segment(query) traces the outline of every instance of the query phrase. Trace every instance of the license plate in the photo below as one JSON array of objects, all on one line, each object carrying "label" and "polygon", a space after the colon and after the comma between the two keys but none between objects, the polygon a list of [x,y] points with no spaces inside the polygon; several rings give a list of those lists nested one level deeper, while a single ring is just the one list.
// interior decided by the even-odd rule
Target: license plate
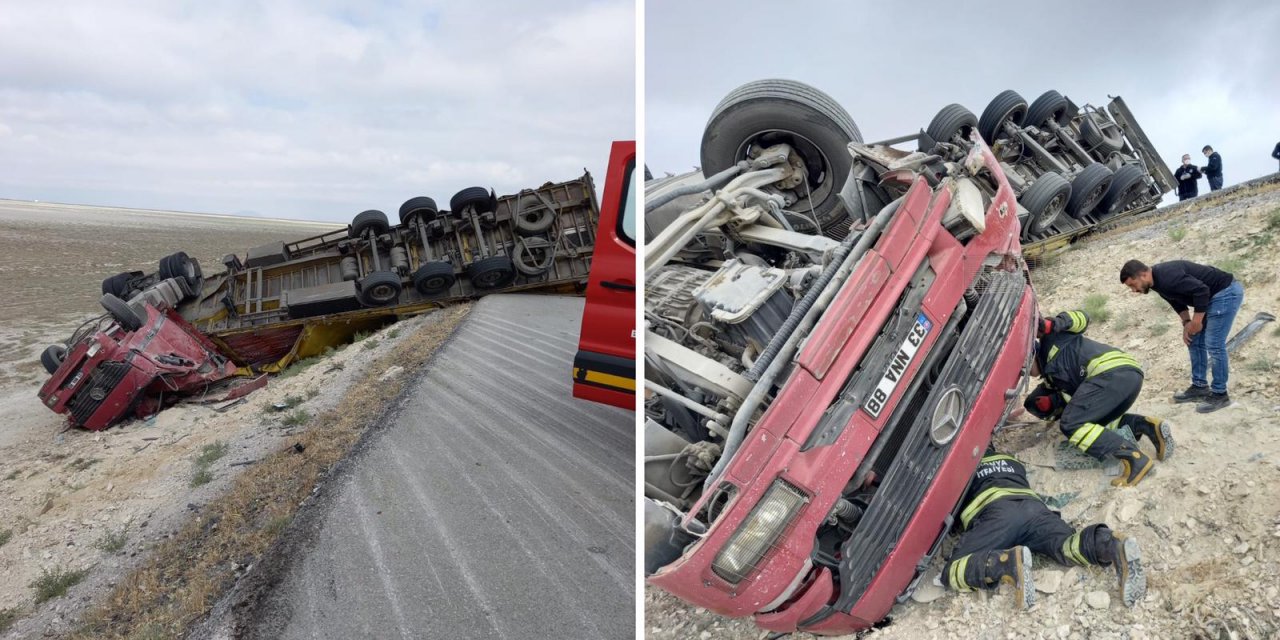
[{"label": "license plate", "polygon": [[932,327],[932,323],[923,313],[919,313],[913,326],[886,368],[880,381],[863,408],[873,418],[878,418],[911,364]]}]

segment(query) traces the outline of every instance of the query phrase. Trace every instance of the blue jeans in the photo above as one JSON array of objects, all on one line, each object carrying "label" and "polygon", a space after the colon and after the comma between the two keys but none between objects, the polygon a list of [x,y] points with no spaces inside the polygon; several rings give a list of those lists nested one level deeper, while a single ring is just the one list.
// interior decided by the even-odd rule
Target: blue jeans
[{"label": "blue jeans", "polygon": [[1214,295],[1205,314],[1202,330],[1193,337],[1189,346],[1191,366],[1192,383],[1199,387],[1210,386],[1206,376],[1211,363],[1212,381],[1211,391],[1215,393],[1226,393],[1228,377],[1228,359],[1226,344],[1234,319],[1242,303],[1244,293],[1242,285],[1237,279],[1228,287]]}]

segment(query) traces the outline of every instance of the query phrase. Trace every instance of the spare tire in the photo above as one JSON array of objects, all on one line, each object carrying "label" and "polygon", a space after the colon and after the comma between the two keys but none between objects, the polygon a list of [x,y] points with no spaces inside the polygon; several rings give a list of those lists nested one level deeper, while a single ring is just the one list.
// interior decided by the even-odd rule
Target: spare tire
[{"label": "spare tire", "polygon": [[[555,220],[556,213],[542,204],[537,197],[530,199],[520,198],[521,208],[513,215],[515,230],[519,235],[528,237],[543,234],[551,227]],[[536,208],[523,206],[529,202],[533,202]]]},{"label": "spare tire", "polygon": [[397,273],[390,271],[376,271],[369,274],[357,282],[358,296],[359,301],[366,306],[371,307],[385,306],[397,301],[402,289],[401,279]]},{"label": "spare tire", "polygon": [[1123,135],[1118,126],[1109,120],[1101,124],[1097,122],[1098,115],[1090,112],[1081,120],[1080,127],[1081,136],[1090,150],[1105,150],[1104,156],[1109,156],[1111,152],[1122,151],[1124,144]]},{"label": "spare tire", "polygon": [[409,225],[415,220],[421,219],[424,222],[430,222],[437,218],[439,214],[439,210],[433,198],[422,196],[411,198],[403,203],[399,210],[399,218],[402,224]]},{"label": "spare tire", "polygon": [[466,274],[475,288],[480,290],[501,288],[510,284],[516,278],[516,271],[512,259],[507,256],[493,256],[474,261],[465,268]]},{"label": "spare tire", "polygon": [[414,273],[411,278],[416,291],[425,296],[433,296],[449,289],[456,283],[456,277],[452,264],[438,260],[424,263]]},{"label": "spare tire", "polygon": [[42,353],[40,358],[43,366],[49,374],[55,373],[65,360],[67,349],[62,345],[49,345]]},{"label": "spare tire", "polygon": [[978,122],[979,133],[988,144],[993,144],[996,138],[1001,135],[1005,122],[1012,122],[1017,125],[1021,125],[1026,117],[1028,109],[1028,104],[1022,96],[1013,90],[1005,90],[996,96],[984,110]]},{"label": "spare tire", "polygon": [[788,143],[804,161],[807,171],[807,181],[791,190],[795,198],[792,210],[816,217],[819,225],[825,227],[846,217],[838,197],[853,161],[847,149],[849,142],[862,142],[861,133],[849,114],[829,95],[811,86],[790,80],[766,79],[745,84],[731,91],[714,109],[704,129],[700,153],[703,175],[712,176],[746,159],[752,147],[766,147],[781,143]]},{"label": "spare tire", "polygon": [[1146,173],[1139,164],[1129,164],[1121,167],[1116,171],[1110,186],[1095,211],[1099,218],[1110,217],[1122,211],[1138,198],[1146,187],[1145,181]]},{"label": "spare tire", "polygon": [[1031,126],[1041,127],[1051,119],[1055,121],[1060,125],[1066,125],[1070,120],[1070,114],[1068,114],[1069,102],[1057,90],[1049,90],[1037,98],[1029,107],[1024,123]]},{"label": "spare tire", "polygon": [[112,294],[104,294],[100,300],[100,303],[118,325],[127,332],[137,331],[143,326],[144,318],[139,316],[137,312],[124,301]]},{"label": "spare tire", "polygon": [[460,191],[451,198],[450,209],[460,216],[464,209],[469,206],[474,207],[475,213],[480,214],[495,211],[496,207],[496,196],[489,190],[483,187],[470,187]]},{"label": "spare tire", "polygon": [[1048,230],[1066,208],[1072,189],[1071,184],[1059,174],[1050,172],[1041,176],[1025,191],[1019,196],[1018,202],[1029,211],[1028,224],[1023,231],[1024,239],[1040,234]]},{"label": "spare tire", "polygon": [[350,238],[363,238],[365,231],[373,231],[375,236],[385,234],[390,228],[389,220],[384,212],[377,210],[367,210],[355,216],[349,228],[348,234]]},{"label": "spare tire", "polygon": [[1067,204],[1067,214],[1080,220],[1095,209],[1107,192],[1112,182],[1113,174],[1107,166],[1100,163],[1093,163],[1086,167],[1072,180],[1072,187],[1071,196]]},{"label": "spare tire", "polygon": [[520,238],[517,242],[513,251],[514,265],[519,272],[527,276],[538,276],[549,270],[554,263],[555,257],[555,246],[544,238]]},{"label": "spare tire", "polygon": [[[978,119],[966,108],[958,104],[951,104],[942,108],[935,116],[926,129],[927,136],[937,142],[951,142],[954,137],[958,136],[967,139],[970,133],[978,124]],[[930,150],[921,146],[920,151],[926,152]]]}]

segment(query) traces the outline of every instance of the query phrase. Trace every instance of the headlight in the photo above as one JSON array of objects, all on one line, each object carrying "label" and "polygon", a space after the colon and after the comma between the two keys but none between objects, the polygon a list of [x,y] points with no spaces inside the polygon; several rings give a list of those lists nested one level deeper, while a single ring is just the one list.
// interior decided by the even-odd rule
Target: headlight
[{"label": "headlight", "polygon": [[943,393],[934,409],[931,421],[929,435],[934,445],[941,447],[947,445],[957,434],[963,421],[965,405],[963,394],[959,387],[952,386]]},{"label": "headlight", "polygon": [[738,584],[752,571],[790,523],[798,511],[807,501],[807,496],[798,489],[783,480],[777,479],[719,553],[712,565],[713,571],[720,577],[733,584]]}]

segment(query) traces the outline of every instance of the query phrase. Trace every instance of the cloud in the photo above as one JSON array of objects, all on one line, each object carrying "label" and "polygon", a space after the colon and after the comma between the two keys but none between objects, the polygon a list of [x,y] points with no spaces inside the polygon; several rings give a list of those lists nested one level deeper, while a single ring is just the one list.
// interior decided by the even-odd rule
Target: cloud
[{"label": "cloud", "polygon": [[254,211],[269,215],[342,221],[369,207],[393,210],[407,197],[426,194],[443,201],[465,186],[484,185],[509,193],[550,180],[574,179],[587,166],[601,183],[610,140],[634,138],[634,6],[625,1],[520,3],[386,2],[349,7],[337,2],[197,3],[142,2],[113,5],[77,0],[53,3],[18,3],[0,13],[0,121],[11,133],[0,137],[0,196],[200,211]]}]

